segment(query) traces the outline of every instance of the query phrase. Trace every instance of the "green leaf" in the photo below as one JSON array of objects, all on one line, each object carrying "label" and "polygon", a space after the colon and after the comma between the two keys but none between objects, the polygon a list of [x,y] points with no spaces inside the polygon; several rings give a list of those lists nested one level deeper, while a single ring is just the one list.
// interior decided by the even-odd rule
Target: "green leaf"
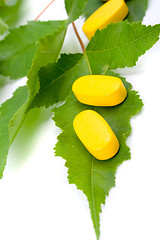
[{"label": "green leaf", "polygon": [[[56,155],[63,157],[66,161],[66,165],[68,168],[69,178],[69,182],[74,184],[85,193],[88,199],[92,218],[98,240],[100,234],[99,225],[99,217],[101,210],[101,205],[105,203],[105,198],[108,194],[110,189],[115,183],[115,173],[118,165],[124,161],[130,158],[129,148],[126,145],[126,136],[130,133],[131,129],[129,122],[131,117],[137,113],[143,105],[136,92],[131,90],[131,85],[126,82],[122,79],[128,91],[128,96],[124,103],[117,106],[108,108],[100,107],[92,107],[79,103],[71,92],[72,83],[79,77],[90,74],[101,74],[116,75],[109,69],[114,69],[127,66],[134,66],[139,57],[147,51],[159,39],[160,25],[150,26],[146,27],[140,23],[131,24],[127,22],[121,22],[116,24],[111,24],[105,29],[96,33],[87,47],[84,54],[67,55],[63,55],[57,63],[51,63],[41,69],[39,73],[40,90],[37,79],[30,89],[31,96],[34,97],[32,107],[40,106],[44,106],[48,107],[56,103],[66,101],[63,105],[58,108],[54,108],[55,115],[54,119],[58,127],[62,128],[62,133],[58,138],[59,141],[56,146]],[[108,161],[101,162],[93,158],[77,138],[73,130],[72,123],[75,116],[81,111],[87,109],[93,109],[103,116],[110,125],[120,141],[120,151],[115,157]],[[13,131],[10,131],[10,135],[13,139],[18,129],[15,125],[13,120],[11,125],[14,126]],[[21,117],[16,118],[18,122],[22,122]],[[36,70],[37,75],[40,64]],[[36,90],[34,92],[34,85]]]},{"label": "green leaf", "polygon": [[130,22],[135,22],[142,21],[144,16],[145,16],[146,11],[148,6],[148,0],[130,0],[125,3],[127,4],[129,9],[129,13],[127,17],[127,20]]},{"label": "green leaf", "polygon": [[[96,234],[98,240],[99,239],[100,233],[100,227],[99,220],[100,222],[101,205],[105,203],[105,199],[108,194],[110,189],[115,186],[115,175],[117,167],[120,164],[124,161],[130,159],[130,154],[128,146],[126,144],[126,137],[131,133],[130,118],[138,112],[143,105],[136,92],[131,90],[131,86],[123,79],[122,79],[128,91],[128,98],[121,104],[114,107],[92,107],[79,103],[75,96],[71,93],[64,104],[58,108],[54,108],[54,120],[57,126],[61,128],[62,132],[58,138],[58,142],[56,145],[56,156],[60,156],[66,160],[66,166],[68,169],[68,178],[70,184],[75,184],[87,197]],[[120,149],[117,155],[108,161],[100,161],[94,158],[86,149],[77,137],[73,129],[73,120],[77,114],[86,109],[91,109],[97,112],[106,119],[118,138],[120,143]],[[108,75],[116,75],[110,72],[107,72]]]},{"label": "green leaf", "polygon": [[131,67],[135,65],[138,57],[145,53],[148,49],[152,47],[159,37],[160,25],[150,26],[146,27],[140,23],[131,24],[125,21],[114,24],[110,24],[106,29],[97,32],[90,42],[86,49],[86,51],[83,56],[81,54],[73,55],[62,55],[58,63],[54,63],[42,68],[39,74],[40,87],[39,91],[35,96],[31,104],[30,108],[44,106],[49,107],[56,103],[64,101],[68,95],[70,91],[72,85],[75,80],[82,75],[81,71],[83,70],[83,75],[92,74],[97,74],[98,71],[100,74],[104,74],[109,69],[122,68],[126,66]]},{"label": "green leaf", "polygon": [[[15,132],[12,128],[12,127],[17,130],[19,128],[23,121],[24,117],[23,111],[21,109],[24,105],[28,98],[28,91],[26,87],[22,87],[18,88],[13,95],[13,97],[1,105],[0,110],[0,178],[2,178],[4,169],[6,164],[6,160],[10,145],[12,143],[13,139],[15,136]],[[15,113],[18,117],[18,121],[14,121],[14,128],[13,125],[9,126],[10,124],[11,119],[14,118]]]},{"label": "green leaf", "polygon": [[65,7],[69,17],[68,19],[68,23],[70,23],[74,21],[78,18],[79,18],[80,14],[81,16],[85,7],[86,3],[89,0],[65,0]]},{"label": "green leaf", "polygon": [[105,71],[105,69],[112,69],[128,67],[134,67],[139,57],[152,47],[159,39],[160,28],[160,24],[152,26],[146,26],[141,24],[140,22],[131,24],[126,21],[122,21],[115,24],[110,24],[104,29],[96,32],[94,36],[89,43],[86,49],[86,54],[89,60],[92,69],[92,73]]},{"label": "green leaf", "polygon": [[17,3],[14,5],[9,7],[5,5],[0,7],[0,15],[3,21],[8,25],[9,25],[10,28],[16,27],[19,21],[25,14],[26,13],[23,7],[24,7],[25,0],[17,0]]},{"label": "green leaf", "polygon": [[17,0],[0,0],[0,6],[4,6],[4,5],[8,6],[12,6],[16,4],[17,2]]},{"label": "green leaf", "polygon": [[[46,36],[40,39],[39,39],[38,43],[39,45],[33,60],[31,68],[28,74],[28,81],[27,83],[30,95],[30,99],[32,100],[32,99],[39,89],[39,82],[38,73],[41,67],[45,66],[46,65],[51,62],[55,62],[58,58],[61,50],[65,35],[66,31],[66,28],[63,23],[63,26],[61,27],[56,31],[51,34],[46,35]],[[65,23],[65,22],[66,21],[62,22]]]},{"label": "green leaf", "polygon": [[[144,16],[147,9],[148,4],[148,0],[127,0],[126,3],[129,9],[129,13],[127,17],[128,21],[131,22],[135,22],[142,21]],[[104,2],[100,0],[88,0],[88,1],[85,8],[83,13],[86,18],[87,18],[92,14],[100,7],[105,3],[106,2]]]},{"label": "green leaf", "polygon": [[27,75],[27,73],[29,70],[31,66],[34,55],[38,47],[37,42],[39,38],[44,36],[47,34],[52,33],[56,31],[64,26],[65,21],[56,21],[42,22],[38,22],[32,21],[34,22],[30,22],[26,25],[20,27],[10,31],[10,33],[5,39],[0,42],[0,72],[2,75],[9,76],[14,79],[20,78]]},{"label": "green leaf", "polygon": [[[10,122],[9,125],[9,131],[10,145],[12,144],[19,131],[22,126],[24,121],[25,121],[26,118],[28,113],[26,113],[26,111],[28,104],[28,97],[27,100],[21,107],[13,116],[13,117]],[[27,86],[23,87],[26,88],[26,87]],[[27,92],[28,94],[28,91]]]},{"label": "green leaf", "polygon": [[83,14],[85,17],[86,18],[87,18],[94,13],[97,9],[101,7],[105,2],[100,0],[88,0],[85,8],[83,12]]},{"label": "green leaf", "polygon": [[0,35],[2,35],[8,28],[7,24],[0,18]]},{"label": "green leaf", "polygon": [[0,7],[5,5],[5,2],[2,0],[0,0]]},{"label": "green leaf", "polygon": [[[56,155],[63,157],[66,161],[66,165],[68,169],[70,183],[75,183],[79,189],[83,190],[87,197],[89,202],[92,218],[97,237],[99,240],[99,215],[101,211],[101,204],[105,204],[105,198],[111,188],[115,183],[115,173],[117,166],[125,160],[130,158],[129,148],[126,145],[126,136],[130,133],[131,129],[129,122],[131,117],[137,113],[142,108],[142,103],[136,92],[131,90],[131,86],[122,79],[128,91],[128,96],[125,102],[115,107],[106,108],[102,107],[92,107],[85,105],[79,103],[73,95],[71,91],[71,87],[74,81],[79,77],[90,74],[101,74],[116,75],[109,70],[127,66],[134,66],[139,57],[147,51],[159,39],[160,25],[150,26],[146,27],[140,23],[131,24],[126,21],[114,24],[110,24],[106,29],[97,32],[88,45],[84,54],[68,55],[62,55],[61,59],[56,63],[50,64],[39,71],[40,85],[40,89],[34,98],[32,107],[40,106],[44,106],[48,107],[56,103],[60,103],[66,101],[64,105],[54,109],[55,116],[54,119],[58,127],[62,128],[62,134],[59,136],[56,148]],[[119,152],[112,160],[101,162],[92,157],[77,138],[73,130],[72,123],[75,116],[81,111],[87,109],[93,109],[102,115],[108,122],[116,134],[120,142],[121,147]]]},{"label": "green leaf", "polygon": [[63,54],[57,63],[48,64],[46,67],[41,68],[40,73],[39,71],[40,90],[35,96],[32,102],[31,107],[31,108],[44,106],[47,107],[51,106],[56,103],[61,102],[63,102],[70,92],[71,88],[72,85],[75,80],[75,78],[78,78],[81,74],[81,68],[86,70],[86,74],[89,74],[88,69],[87,62],[86,64],[85,58],[82,58],[83,54]]},{"label": "green leaf", "polygon": [[[50,116],[51,118],[51,113],[49,109],[48,112],[44,109],[35,109],[32,111],[26,111],[29,103],[29,97],[28,90],[26,86],[17,89],[14,94],[12,98],[3,103],[0,109],[0,179],[1,177],[2,179],[4,167],[5,168],[7,156],[9,149],[15,138],[18,134],[25,120],[25,123],[23,129],[23,137],[21,136],[21,140],[19,140],[25,142],[26,145],[29,140],[30,143],[31,138],[33,135],[36,129],[42,122],[46,121]],[[17,144],[19,145],[21,142]]]}]

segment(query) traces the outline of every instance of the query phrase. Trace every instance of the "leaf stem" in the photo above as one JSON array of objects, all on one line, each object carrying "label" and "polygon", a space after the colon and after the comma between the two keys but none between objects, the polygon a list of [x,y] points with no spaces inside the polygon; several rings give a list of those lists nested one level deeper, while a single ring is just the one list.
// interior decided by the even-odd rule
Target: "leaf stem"
[{"label": "leaf stem", "polygon": [[48,8],[55,0],[52,0],[43,10],[35,19],[36,22],[39,18]]},{"label": "leaf stem", "polygon": [[84,56],[86,60],[88,67],[90,75],[93,75],[91,67],[89,61],[88,57],[86,53],[87,52],[84,52]]},{"label": "leaf stem", "polygon": [[87,55],[85,51],[85,46],[78,32],[74,22],[72,22],[72,25],[74,29],[76,35],[78,39],[81,46],[82,50],[84,54],[84,56],[86,60],[89,70],[90,75],[92,75],[92,71],[91,68]]},{"label": "leaf stem", "polygon": [[[85,46],[78,32],[74,22],[72,22],[72,25],[74,29],[76,35],[81,46],[83,53],[85,50]],[[35,19],[36,22],[39,18],[49,7],[55,0],[52,0],[42,11]]]},{"label": "leaf stem", "polygon": [[83,52],[85,52],[85,46],[78,32],[74,22],[72,22],[72,25],[74,29],[76,35],[81,46]]}]

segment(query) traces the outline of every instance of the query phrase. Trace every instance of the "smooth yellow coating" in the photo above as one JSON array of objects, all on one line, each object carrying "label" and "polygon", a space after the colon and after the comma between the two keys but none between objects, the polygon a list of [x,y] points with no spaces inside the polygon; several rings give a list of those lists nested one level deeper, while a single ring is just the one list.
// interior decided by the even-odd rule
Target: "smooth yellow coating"
[{"label": "smooth yellow coating", "polygon": [[109,0],[90,16],[85,22],[82,28],[85,34],[88,38],[90,40],[91,38],[95,33],[97,29],[101,29],[105,28],[108,24],[118,22],[122,20],[127,16],[128,12],[128,8],[124,0]]},{"label": "smooth yellow coating", "polygon": [[120,78],[115,77],[111,76],[101,75],[89,75],[81,77],[74,82],[72,86],[72,90],[74,93],[79,102],[83,103],[84,104],[96,106],[114,106],[119,104],[124,101],[127,95],[127,91]]},{"label": "smooth yellow coating", "polygon": [[119,142],[117,138],[107,122],[106,122],[104,118],[96,112],[92,110],[86,110],[81,112],[74,118],[73,125],[75,131],[77,135],[80,140],[91,154],[96,158],[100,160],[106,160],[111,158],[118,152],[119,148]]}]

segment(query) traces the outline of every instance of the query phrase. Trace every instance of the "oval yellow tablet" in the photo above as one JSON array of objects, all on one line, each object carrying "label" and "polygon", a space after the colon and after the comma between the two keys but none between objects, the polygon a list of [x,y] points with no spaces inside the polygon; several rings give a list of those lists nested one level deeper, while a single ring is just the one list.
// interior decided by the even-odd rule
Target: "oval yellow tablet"
[{"label": "oval yellow tablet", "polygon": [[119,146],[119,142],[117,138],[107,122],[106,123],[105,119],[96,112],[92,110],[86,110],[81,112],[80,112],[75,118],[73,122],[73,126],[76,133],[78,137],[90,153],[96,158],[100,160],[106,160],[111,158],[118,152]]},{"label": "oval yellow tablet", "polygon": [[128,8],[124,0],[109,0],[92,14],[85,22],[82,28],[85,34],[88,38],[90,40],[91,38],[95,33],[97,29],[102,29],[106,27],[108,23],[114,23],[118,22],[122,20],[127,16],[128,12]]},{"label": "oval yellow tablet", "polygon": [[114,106],[119,104],[124,101],[127,95],[127,91],[120,78],[115,77],[111,76],[101,75],[89,75],[81,77],[74,82],[72,86],[72,90],[74,93],[76,97],[80,102],[88,105],[99,106]]}]

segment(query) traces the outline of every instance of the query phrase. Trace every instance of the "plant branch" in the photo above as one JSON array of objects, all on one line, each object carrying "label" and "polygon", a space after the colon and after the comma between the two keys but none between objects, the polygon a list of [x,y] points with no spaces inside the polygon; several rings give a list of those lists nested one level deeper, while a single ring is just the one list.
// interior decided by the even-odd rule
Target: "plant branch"
[{"label": "plant branch", "polygon": [[85,46],[78,32],[74,22],[72,22],[72,25],[74,29],[76,35],[81,46],[83,53],[85,50]]},{"label": "plant branch", "polygon": [[36,22],[39,18],[48,8],[55,0],[52,0],[43,10],[35,19]]}]

